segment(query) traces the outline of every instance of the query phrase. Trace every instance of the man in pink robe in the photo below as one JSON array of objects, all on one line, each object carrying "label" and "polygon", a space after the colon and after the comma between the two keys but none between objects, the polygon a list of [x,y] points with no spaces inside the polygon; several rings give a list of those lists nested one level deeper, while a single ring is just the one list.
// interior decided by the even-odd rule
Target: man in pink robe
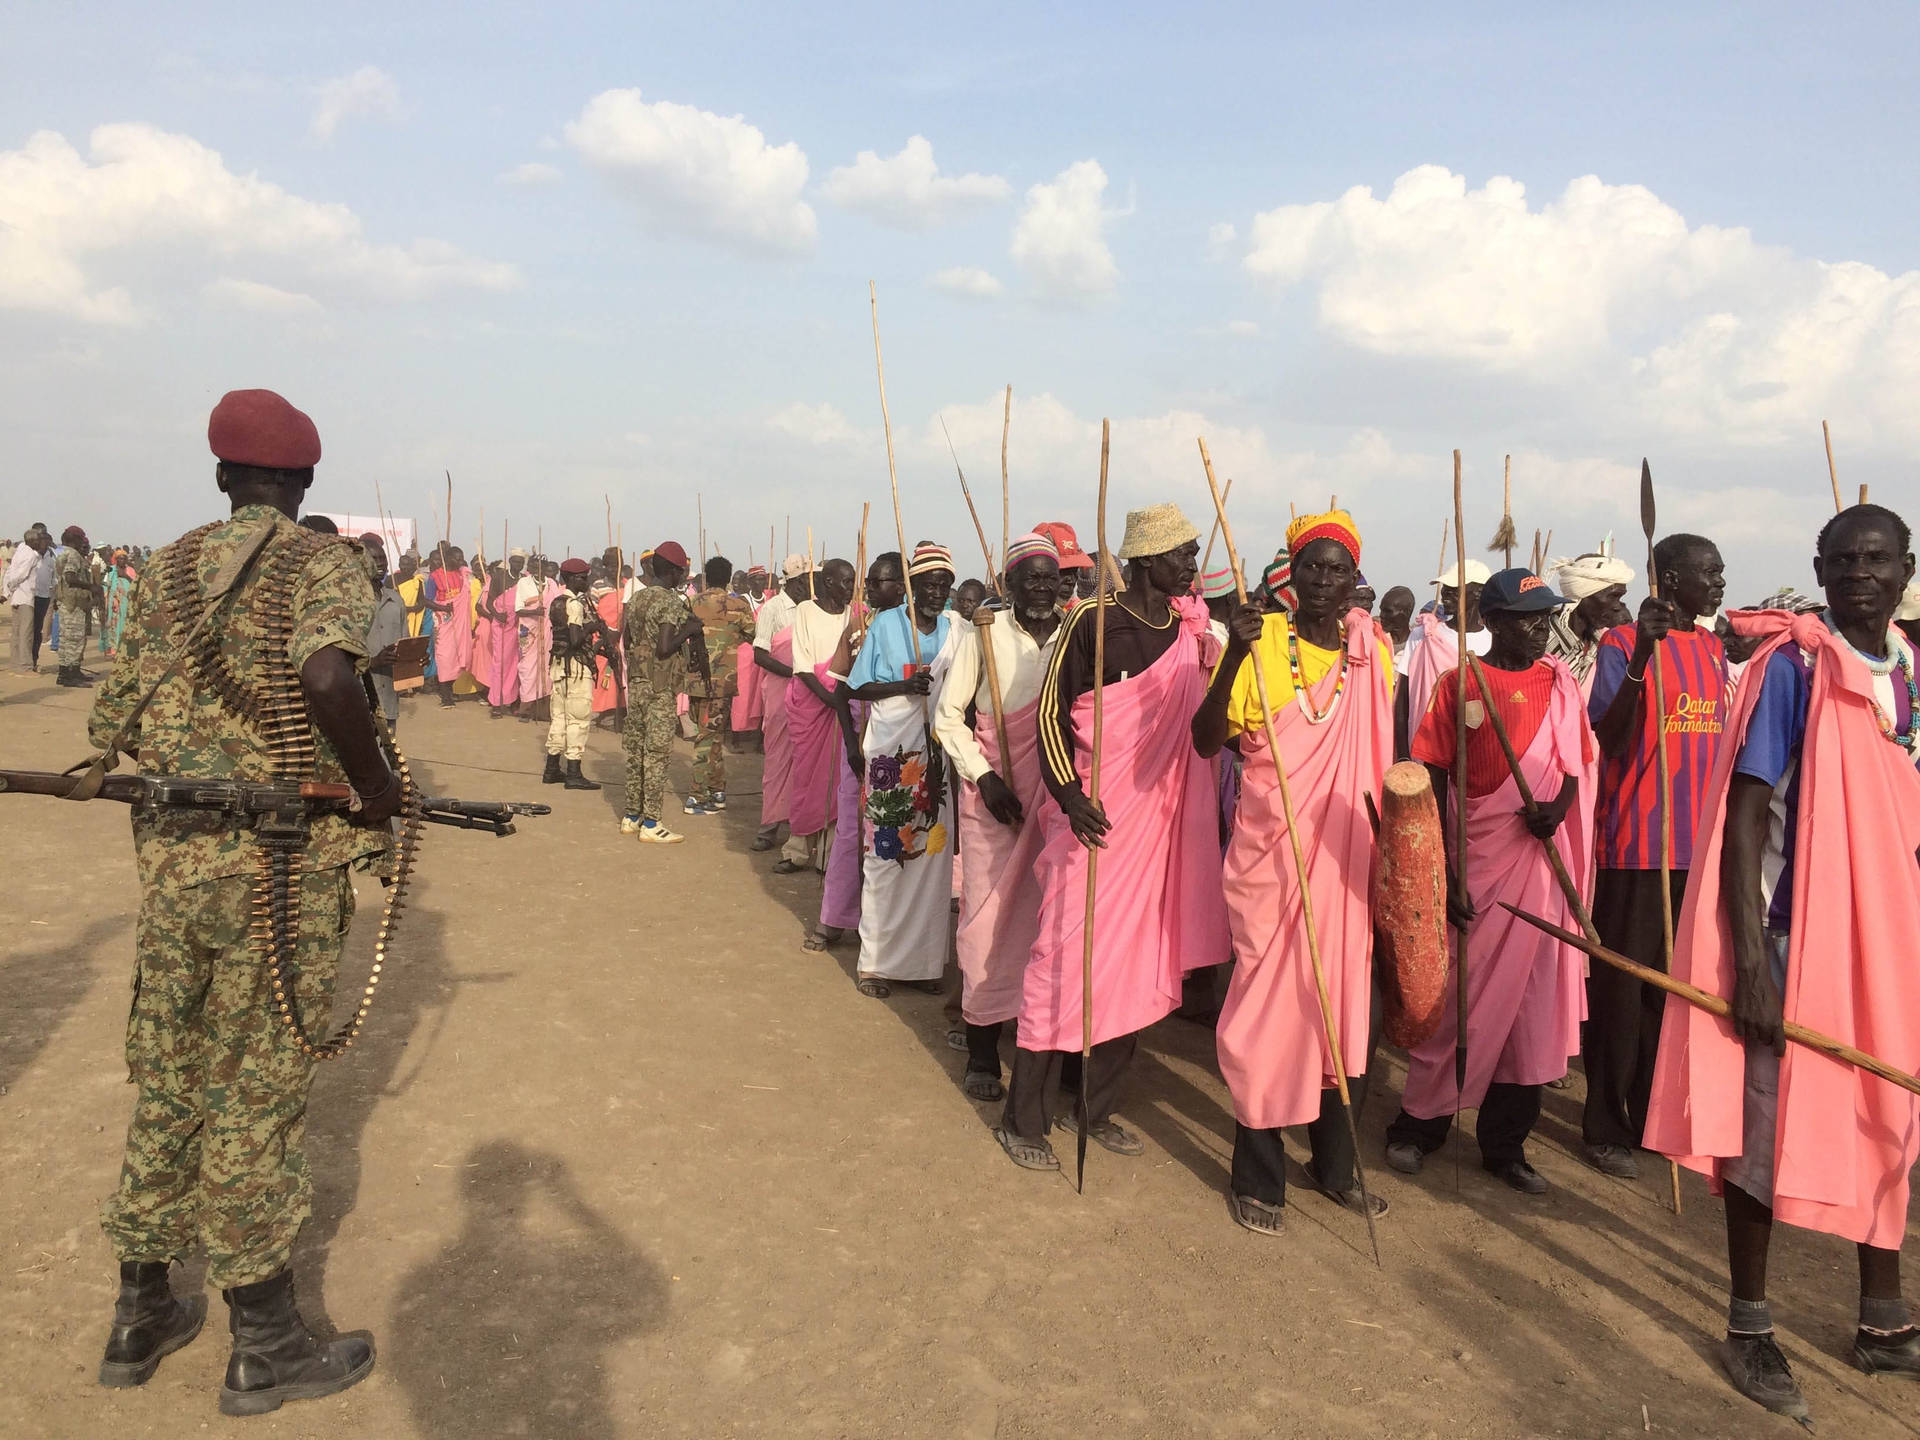
[{"label": "man in pink robe", "polygon": [[454,684],[472,660],[473,632],[469,617],[469,574],[459,547],[442,547],[440,565],[432,574],[435,598],[429,607],[434,615],[434,662],[442,707],[452,707]]},{"label": "man in pink robe", "polygon": [[[1358,576],[1359,536],[1346,512],[1300,516],[1288,530],[1294,613],[1264,615],[1251,605],[1234,612],[1227,651],[1192,726],[1196,750],[1212,756],[1235,734],[1245,762],[1225,868],[1226,901],[1237,961],[1216,1028],[1218,1061],[1233,1097],[1236,1125],[1229,1198],[1235,1220],[1257,1234],[1280,1234],[1287,1191],[1283,1127],[1306,1124],[1312,1153],[1307,1173],[1315,1188],[1355,1211],[1360,1207],[1351,1134],[1341,1106],[1304,927],[1301,889],[1255,684],[1252,647],[1258,645],[1270,709],[1300,830],[1320,956],[1354,1108],[1364,1105],[1371,1054],[1373,836],[1368,816],[1393,755],[1392,654],[1352,598]],[[1387,1208],[1378,1195],[1371,1197],[1376,1215]],[[1295,659],[1304,689],[1294,686]]]},{"label": "man in pink robe", "polygon": [[1920,1374],[1920,1338],[1901,1293],[1898,1256],[1908,1223],[1909,1171],[1920,1156],[1920,1104],[1911,1092],[1783,1037],[1786,1020],[1820,1031],[1910,1074],[1920,1069],[1920,973],[1911,960],[1920,925],[1920,805],[1913,651],[1890,623],[1915,567],[1907,525],[1890,510],[1864,504],[1841,511],[1821,533],[1815,569],[1829,602],[1824,613],[1740,612],[1730,618],[1736,633],[1766,638],[1736,692],[1732,717],[1717,756],[1674,950],[1673,975],[1732,1002],[1732,1018],[1723,1020],[1669,997],[1646,1129],[1647,1145],[1708,1176],[1725,1201],[1731,1278],[1728,1332],[1718,1358],[1737,1389],[1769,1410],[1806,1419],[1807,1406],[1773,1338],[1765,1281],[1774,1218],[1856,1242],[1862,1293],[1851,1361],[1866,1373]]},{"label": "man in pink robe", "polygon": [[835,692],[843,682],[831,673],[830,661],[845,628],[854,586],[853,566],[843,559],[824,562],[817,578],[815,598],[797,606],[793,631],[793,676],[786,693],[787,722],[792,754],[787,810],[789,837],[773,873],[790,875],[810,866],[824,873],[830,858],[838,772],[845,759]]},{"label": "man in pink robe", "polygon": [[[1466,896],[1456,887],[1448,907],[1455,926],[1454,964],[1465,935],[1467,998],[1465,1091],[1456,1090],[1457,982],[1448,977],[1442,1021],[1432,1037],[1412,1049],[1402,1109],[1387,1131],[1387,1161],[1395,1169],[1412,1175],[1444,1143],[1455,1113],[1478,1106],[1476,1133],[1484,1168],[1523,1194],[1544,1194],[1548,1183],[1525,1159],[1525,1143],[1540,1115],[1542,1086],[1561,1077],[1577,1049],[1585,1005],[1584,955],[1499,908],[1508,902],[1569,929],[1577,926],[1540,841],[1553,836],[1576,887],[1584,894],[1593,876],[1592,808],[1580,795],[1597,751],[1578,683],[1561,660],[1546,656],[1552,612],[1567,602],[1531,572],[1515,568],[1490,577],[1480,601],[1493,641],[1483,665],[1486,689],[1471,670],[1466,680],[1467,754],[1462,768],[1456,745],[1457,678],[1443,677],[1413,742],[1413,758],[1428,765],[1449,834],[1450,858],[1464,849]],[[1487,712],[1499,714],[1537,805],[1529,815]],[[1447,795],[1463,767],[1468,798],[1464,847],[1452,829],[1457,813]]]},{"label": "man in pink robe", "polygon": [[790,555],[782,567],[783,587],[768,597],[757,613],[754,643],[756,672],[760,677],[763,718],[763,749],[762,804],[760,828],[750,847],[757,852],[772,849],[778,841],[779,826],[788,819],[791,779],[792,751],[787,719],[786,694],[792,673],[792,623],[799,603],[807,598],[809,562],[799,555]]},{"label": "man in pink robe", "polygon": [[[1213,767],[1192,748],[1188,723],[1207,686],[1201,651],[1209,620],[1203,603],[1189,594],[1198,568],[1198,532],[1173,504],[1130,512],[1119,558],[1129,561],[1127,582],[1108,605],[1080,604],[1067,617],[1039,702],[1038,726],[1046,781],[1054,802],[1028,818],[1043,830],[1035,872],[1042,891],[1038,933],[1024,975],[1017,1048],[998,1140],[1016,1165],[1044,1171],[1060,1166],[1047,1137],[1054,1124],[1080,1125],[1054,1115],[1065,1055],[1081,1049],[1083,924],[1090,847],[1101,848],[1094,921],[1091,1064],[1082,1078],[1088,1139],[1117,1154],[1140,1155],[1145,1142],[1111,1117],[1140,1032],[1177,1008],[1186,971],[1226,960],[1228,947]],[[1106,615],[1100,791],[1097,804],[1081,783],[1090,770],[1097,615]]]},{"label": "man in pink robe", "polygon": [[540,571],[540,557],[521,557],[521,564],[513,586],[513,602],[517,616],[517,666],[518,698],[523,719],[531,719],[533,708],[550,694],[549,669],[551,644],[548,608],[552,597],[547,595]]},{"label": "man in pink robe", "polygon": [[[1436,609],[1414,616],[1406,653],[1405,670],[1397,699],[1399,734],[1408,743],[1420,727],[1430,703],[1432,692],[1440,677],[1452,672],[1458,661],[1458,640],[1456,628],[1449,618],[1457,598],[1457,566],[1446,570],[1435,582],[1439,587]],[[1469,647],[1484,656],[1486,636],[1480,610],[1480,593],[1490,573],[1482,561],[1466,561],[1466,595]]]},{"label": "man in pink robe", "polygon": [[517,612],[515,583],[504,563],[495,566],[482,597],[482,624],[488,636],[489,651],[482,683],[486,686],[492,716],[500,719],[519,698],[519,618]]}]

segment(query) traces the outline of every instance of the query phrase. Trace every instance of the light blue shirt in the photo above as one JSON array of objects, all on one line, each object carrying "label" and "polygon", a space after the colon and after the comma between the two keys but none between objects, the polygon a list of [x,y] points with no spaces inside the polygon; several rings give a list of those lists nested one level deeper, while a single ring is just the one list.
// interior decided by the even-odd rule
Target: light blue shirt
[{"label": "light blue shirt", "polygon": [[[868,684],[897,682],[905,678],[905,668],[914,662],[914,641],[909,629],[910,602],[879,613],[871,624],[848,678],[849,687],[857,689]],[[941,613],[932,635],[918,635],[918,649],[923,667],[929,665],[944,645],[951,622],[948,613]]]}]

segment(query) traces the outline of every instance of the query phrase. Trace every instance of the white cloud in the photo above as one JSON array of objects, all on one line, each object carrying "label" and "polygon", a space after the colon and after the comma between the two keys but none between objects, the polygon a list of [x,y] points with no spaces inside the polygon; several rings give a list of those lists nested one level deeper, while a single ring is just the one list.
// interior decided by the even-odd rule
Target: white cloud
[{"label": "white cloud", "polygon": [[226,277],[209,283],[202,291],[208,300],[227,307],[259,314],[308,315],[321,313],[324,307],[313,296],[242,278]]},{"label": "white cloud", "polygon": [[811,406],[796,401],[775,412],[768,420],[770,427],[812,446],[825,446],[849,444],[865,439],[865,434],[850,422],[836,407],[829,403]]},{"label": "white cloud", "polygon": [[198,288],[212,277],[377,301],[410,301],[452,289],[507,290],[521,283],[515,266],[468,256],[445,242],[420,239],[407,246],[368,242],[360,218],[344,205],[302,199],[259,177],[230,172],[220,155],[189,137],[141,124],[113,124],[93,130],[86,158],[56,132],[37,132],[18,150],[0,152],[0,307],[61,314],[96,323],[132,324],[143,317],[127,284],[110,281],[126,274],[158,289]]},{"label": "white cloud", "polygon": [[1002,176],[971,173],[958,176],[940,175],[929,140],[914,134],[897,154],[883,159],[875,151],[861,151],[853,165],[833,168],[821,190],[831,203],[889,226],[909,230],[928,230],[954,219],[968,211],[1007,202],[1012,188]]},{"label": "white cloud", "polygon": [[1603,404],[1686,435],[1769,445],[1806,432],[1822,415],[1845,416],[1858,443],[1891,447],[1920,441],[1920,410],[1909,398],[1920,385],[1920,271],[1891,275],[1858,263],[1828,264],[1760,243],[1744,228],[1695,225],[1644,187],[1607,185],[1592,175],[1573,180],[1557,199],[1532,209],[1519,182],[1498,176],[1476,190],[1442,167],[1424,166],[1401,175],[1384,199],[1356,186],[1335,201],[1281,206],[1256,216],[1244,268],[1274,292],[1312,286],[1320,328],[1348,345],[1378,354],[1442,361],[1578,392],[1586,409]]},{"label": "white cloud", "polygon": [[1070,165],[1051,181],[1030,187],[1014,229],[1010,253],[1045,298],[1087,301],[1113,292],[1121,275],[1104,238],[1105,224],[1115,215],[1102,206],[1109,177],[1097,161],[1088,159]]},{"label": "white cloud", "polygon": [[314,141],[324,144],[331,140],[342,122],[349,119],[398,119],[401,107],[398,87],[392,76],[375,66],[366,65],[351,73],[326,80],[316,89],[317,103],[309,123],[309,134]]},{"label": "white cloud", "polygon": [[1243,319],[1239,319],[1228,322],[1225,328],[1229,334],[1239,337],[1246,338],[1257,337],[1260,333],[1260,328],[1257,322]]},{"label": "white cloud", "polygon": [[1237,227],[1230,222],[1216,222],[1209,227],[1207,245],[1207,254],[1210,259],[1220,260],[1228,257],[1234,249],[1238,236]]},{"label": "white cloud", "polygon": [[740,116],[726,117],[671,101],[645,102],[638,89],[609,90],[593,98],[564,131],[568,143],[634,203],[648,223],[664,231],[727,241],[754,252],[781,254],[810,252],[818,230],[815,213],[801,198],[809,172],[807,158],[795,142],[772,147],[759,129]]},{"label": "white cloud", "polygon": [[535,187],[561,183],[564,178],[563,172],[553,165],[541,162],[525,162],[503,172],[495,177],[497,184],[520,187]]},{"label": "white cloud", "polygon": [[995,299],[1005,291],[1002,283],[988,271],[977,267],[947,267],[928,278],[932,287],[955,295],[977,299]]}]

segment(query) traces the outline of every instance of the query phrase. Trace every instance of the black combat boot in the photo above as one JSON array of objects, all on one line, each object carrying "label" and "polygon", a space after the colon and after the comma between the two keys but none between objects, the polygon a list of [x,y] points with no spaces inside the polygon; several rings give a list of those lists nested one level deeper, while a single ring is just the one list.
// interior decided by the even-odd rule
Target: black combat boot
[{"label": "black combat boot", "polygon": [[188,1345],[200,1331],[206,1312],[205,1296],[196,1295],[183,1300],[173,1296],[169,1283],[169,1262],[121,1262],[119,1293],[114,1307],[113,1322],[99,1374],[99,1383],[113,1388],[143,1385],[155,1372],[162,1358]]},{"label": "black combat boot", "polygon": [[57,684],[62,687],[79,688],[90,688],[96,682],[77,667],[71,668],[63,667],[58,671]]},{"label": "black combat boot", "polygon": [[368,1332],[350,1332],[322,1342],[310,1332],[296,1309],[290,1269],[268,1279],[223,1291],[229,1305],[233,1347],[218,1405],[226,1415],[257,1415],[277,1410],[284,1401],[328,1396],[349,1388],[370,1374],[375,1358],[373,1338]]},{"label": "black combat boot", "polygon": [[587,779],[582,772],[580,760],[567,760],[564,787],[569,790],[599,791],[602,787],[600,784]]},{"label": "black combat boot", "polygon": [[545,762],[545,767],[542,777],[542,784],[562,784],[566,778],[562,769],[562,761],[560,756],[556,754],[547,754]]}]

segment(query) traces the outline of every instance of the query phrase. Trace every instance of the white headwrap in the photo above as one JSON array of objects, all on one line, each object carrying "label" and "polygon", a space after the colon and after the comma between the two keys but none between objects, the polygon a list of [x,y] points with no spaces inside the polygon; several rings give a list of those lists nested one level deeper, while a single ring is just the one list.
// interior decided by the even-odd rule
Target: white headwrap
[{"label": "white headwrap", "polygon": [[1613,539],[1610,534],[1595,552],[1569,558],[1556,558],[1547,563],[1546,570],[1563,597],[1577,602],[1614,585],[1631,585],[1636,571],[1613,555]]},{"label": "white headwrap", "polygon": [[1895,613],[1895,620],[1907,621],[1920,620],[1920,578],[1916,578],[1905,590],[1902,601]]}]

